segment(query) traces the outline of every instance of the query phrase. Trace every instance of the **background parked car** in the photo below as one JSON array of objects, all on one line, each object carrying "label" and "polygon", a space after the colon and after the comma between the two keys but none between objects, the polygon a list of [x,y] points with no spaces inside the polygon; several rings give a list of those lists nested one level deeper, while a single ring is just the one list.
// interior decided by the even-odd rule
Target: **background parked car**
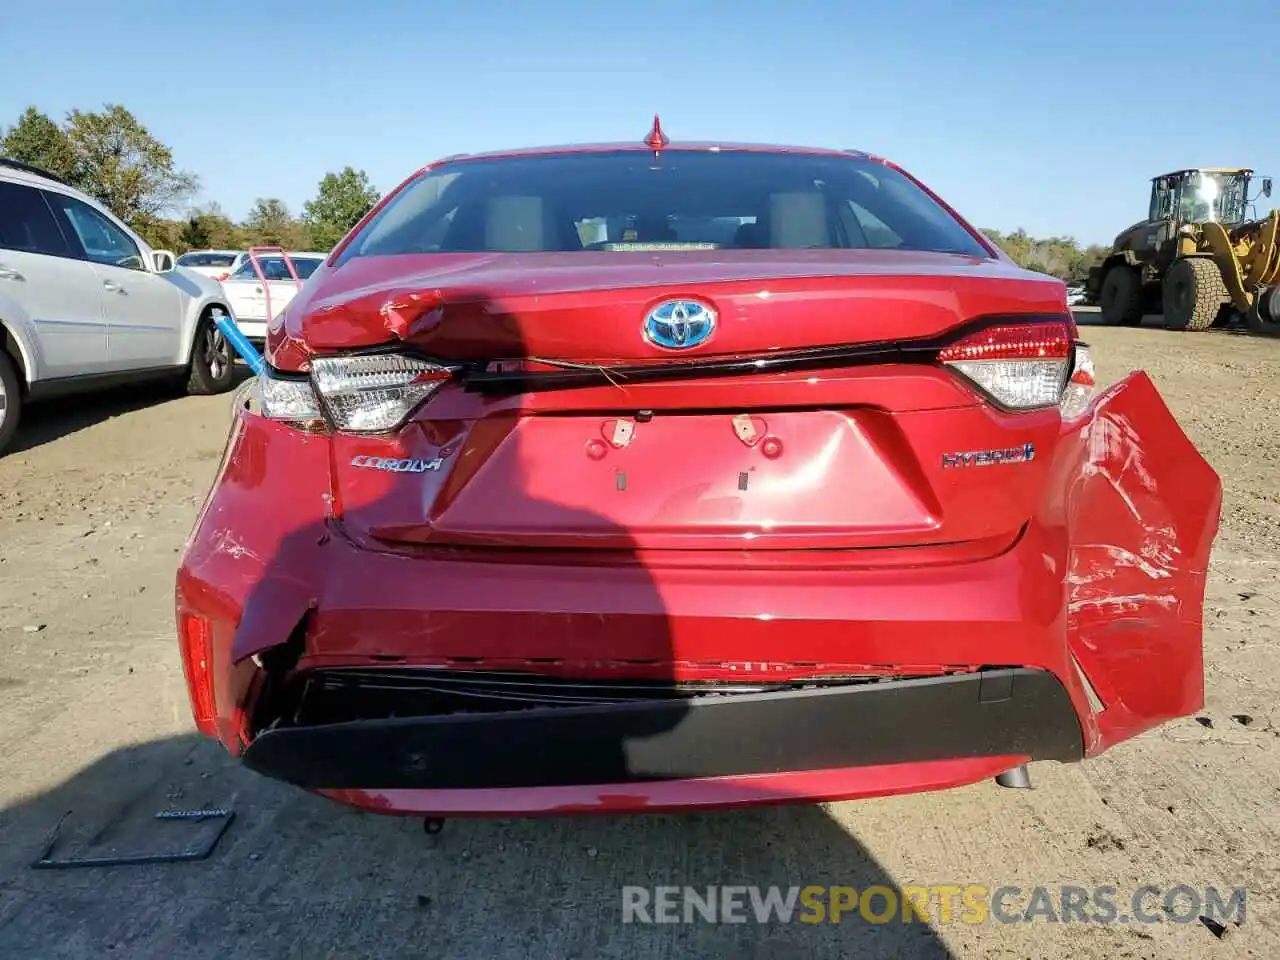
[{"label": "background parked car", "polygon": [[0,157],[0,453],[12,441],[24,403],[43,396],[84,391],[146,376],[183,376],[191,393],[220,393],[233,387],[234,373],[230,348],[215,325],[215,317],[229,309],[218,282],[177,265],[173,252],[155,250],[95,200],[42,170]]},{"label": "background parked car", "polygon": [[[259,254],[245,260],[222,284],[234,318],[244,335],[253,340],[265,340],[268,320],[279,314],[297,293],[300,281],[306,281],[324,261],[327,254],[319,252],[287,252],[271,254]],[[293,266],[293,273],[290,272],[286,256]]]},{"label": "background parked car", "polygon": [[178,256],[177,265],[213,278],[220,281],[235,271],[247,258],[247,252],[232,250],[193,250]]}]

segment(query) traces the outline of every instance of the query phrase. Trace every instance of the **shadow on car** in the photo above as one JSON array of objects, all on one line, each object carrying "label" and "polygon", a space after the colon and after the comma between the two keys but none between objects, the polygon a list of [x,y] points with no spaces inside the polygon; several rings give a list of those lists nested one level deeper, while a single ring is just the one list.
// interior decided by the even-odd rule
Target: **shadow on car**
[{"label": "shadow on car", "polygon": [[[181,382],[167,379],[147,379],[98,391],[74,394],[32,402],[24,407],[17,433],[5,453],[11,455],[30,450],[114,418],[186,396]],[[237,386],[253,374],[246,365],[238,362],[235,368]]]},{"label": "shadow on car", "polygon": [[[791,888],[808,886],[897,889],[894,878],[818,805],[764,807],[730,812],[621,817],[569,816],[521,820],[454,820],[438,835],[425,835],[419,820],[359,813],[243,770],[208,739],[186,735],[149,741],[111,752],[57,786],[0,812],[0,955],[82,958],[112,955],[201,958],[431,955],[501,957],[890,956],[904,958],[946,958],[953,956],[930,925],[921,921],[869,923],[853,910],[836,922],[805,923],[800,902],[789,922],[757,922],[749,896],[740,896],[747,922],[706,922],[695,911],[690,922],[658,923],[623,923],[623,888],[746,886]],[[161,823],[152,819],[157,810],[232,807],[237,815],[208,860],[186,863],[64,870],[31,870],[54,824],[68,812],[53,856],[117,853],[174,851],[206,840],[215,823]]]},{"label": "shadow on car", "polygon": [[[653,520],[642,512],[662,474],[633,459],[627,483],[589,454],[607,410],[564,428],[546,415],[545,389],[482,398],[454,383],[418,407],[415,424],[389,439],[339,435],[326,445],[249,409],[239,414],[221,476],[184,556],[178,578],[179,621],[203,617],[212,652],[199,662],[242,665],[219,673],[210,701],[221,710],[223,739],[251,741],[241,763],[294,786],[257,778],[209,745],[193,748],[223,784],[218,804],[238,795],[245,822],[175,911],[170,883],[153,882],[160,900],[133,924],[178,924],[157,943],[192,945],[216,931],[236,929],[249,954],[398,955],[409,942],[476,957],[737,955],[746,944],[780,955],[862,953],[922,957],[949,956],[939,937],[922,921],[868,924],[853,909],[838,923],[791,921],[756,923],[747,894],[741,896],[748,923],[623,923],[623,886],[642,887],[654,919],[658,887],[779,886],[895,889],[893,880],[818,804],[797,804],[768,778],[748,777],[717,787],[715,803],[774,802],[738,812],[655,813],[651,785],[714,776],[773,755],[731,728],[708,730],[706,711],[724,708],[697,704],[682,685],[693,665],[730,661],[750,629],[735,622],[733,597],[711,609],[636,542]],[[498,356],[528,356],[521,320],[475,293],[467,303]],[[453,459],[440,472],[390,473],[364,469],[394,442],[397,457]],[[375,816],[302,794],[298,787],[326,791],[368,811],[465,816],[425,837],[421,819]],[[668,494],[699,497],[718,523],[732,523],[741,505],[699,489]],[[574,484],[548,449],[583,451]],[[231,707],[253,690],[252,718],[236,733]],[[464,819],[481,811],[555,813],[530,819]],[[275,904],[288,926],[247,922],[268,903]],[[104,910],[102,941],[124,929],[124,918]],[[520,675],[521,696],[492,696],[492,684],[511,683]],[[340,534],[327,515],[335,489],[343,502]],[[175,753],[165,772],[191,778]],[[45,819],[67,804],[44,798]],[[108,894],[147,904],[142,892]],[[702,780],[682,789],[710,792]]]}]

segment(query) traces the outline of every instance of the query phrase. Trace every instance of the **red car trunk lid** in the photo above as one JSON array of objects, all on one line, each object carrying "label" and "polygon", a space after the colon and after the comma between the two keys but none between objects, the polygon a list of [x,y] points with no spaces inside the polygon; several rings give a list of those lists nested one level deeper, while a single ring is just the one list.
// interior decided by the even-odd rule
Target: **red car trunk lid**
[{"label": "red car trunk lid", "polygon": [[[1063,312],[1063,286],[1051,278],[1031,275],[1006,262],[954,254],[864,250],[761,250],[670,254],[569,253],[405,255],[354,259],[325,277],[323,283],[299,295],[306,300],[289,316],[290,333],[313,354],[402,340],[435,357],[458,360],[539,356],[567,360],[667,359],[728,354],[759,354],[788,349],[909,339],[939,334],[970,318],[986,314]],[[695,350],[673,354],[644,341],[641,325],[648,310],[667,299],[688,297],[707,301],[718,311],[715,335]]]},{"label": "red car trunk lid", "polygon": [[[490,397],[450,384],[423,406],[393,437],[340,437],[335,441],[338,491],[347,523],[381,539],[429,544],[628,549],[883,547],[971,540],[1014,533],[1032,512],[1043,461],[1035,456],[1056,438],[1057,412],[1010,415],[993,409],[955,375],[934,365],[899,362],[851,368],[604,385]],[[777,351],[936,337],[978,316],[1061,314],[1061,286],[992,261],[942,254],[765,251],[747,254],[670,258],[609,254],[381,258],[345,265],[306,308],[305,341],[316,352],[402,340],[422,354],[445,361],[486,362],[491,370],[515,365],[693,363],[710,358],[769,356]],[[672,297],[695,300],[716,311],[717,325],[707,341],[685,350],[666,350],[644,338],[647,312]],[[1026,450],[1021,463],[999,466],[1002,496],[991,499],[989,469],[946,469],[944,454],[1010,448]]]}]

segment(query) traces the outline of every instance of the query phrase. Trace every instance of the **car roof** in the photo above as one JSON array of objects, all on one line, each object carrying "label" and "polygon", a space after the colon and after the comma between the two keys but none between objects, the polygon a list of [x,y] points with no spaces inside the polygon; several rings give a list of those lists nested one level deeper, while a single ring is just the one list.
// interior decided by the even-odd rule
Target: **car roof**
[{"label": "car roof", "polygon": [[1176,177],[1184,174],[1193,173],[1242,174],[1250,174],[1254,172],[1251,168],[1204,167],[1203,167],[1194,167],[1190,168],[1185,168],[1158,175],[1152,178],[1154,180],[1170,177]]},{"label": "car roof", "polygon": [[[866,159],[878,159],[865,151],[809,146],[727,141],[671,141],[657,148],[662,152],[750,152],[826,156],[859,157]],[[522,147],[466,154],[455,154],[441,159],[438,163],[508,158],[623,151],[640,152],[654,152],[655,146],[642,142],[622,141]]]},{"label": "car roof", "polygon": [[0,175],[8,179],[42,186],[46,186],[51,183],[67,188],[74,189],[70,184],[53,174],[40,168],[12,158],[0,156]]},{"label": "car roof", "polygon": [[24,180],[29,183],[43,183],[50,180],[62,187],[68,187],[73,186],[62,178],[50,173],[49,170],[43,170],[34,164],[25,163],[21,160],[14,160],[12,156],[0,156],[0,173],[11,179]]},{"label": "car roof", "polygon": [[[328,256],[326,252],[308,251],[284,251],[282,255],[292,258],[318,258],[322,259]],[[282,254],[277,251],[271,251],[269,252],[259,252],[254,255],[257,259],[279,258]],[[252,259],[246,253],[246,261]]]}]

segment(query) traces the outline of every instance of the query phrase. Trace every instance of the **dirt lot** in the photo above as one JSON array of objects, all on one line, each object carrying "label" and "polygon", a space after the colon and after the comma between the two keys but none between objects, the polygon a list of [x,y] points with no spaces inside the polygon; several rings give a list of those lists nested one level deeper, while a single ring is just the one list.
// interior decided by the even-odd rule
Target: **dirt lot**
[{"label": "dirt lot", "polygon": [[[1033,767],[1033,791],[1002,790],[991,784],[915,797],[698,816],[450,822],[440,836],[426,837],[419,822],[358,814],[238,770],[192,733],[172,627],[172,586],[176,558],[219,459],[229,415],[227,398],[191,399],[150,392],[68,403],[33,414],[20,449],[0,464],[0,957],[579,957],[698,956],[1280,957],[1280,681],[1280,343],[1215,331],[1201,335],[1093,328],[1090,332],[1104,381],[1145,366],[1186,429],[1224,478],[1226,504],[1207,597],[1207,703],[1204,715],[1157,730],[1084,765]],[[1144,924],[867,923],[852,915],[834,924],[623,925],[620,888],[627,884],[871,885],[875,884],[1116,885],[1121,907],[1140,885],[1247,887],[1247,921],[1215,931],[1201,922]],[[238,816],[212,858],[202,863],[54,872],[29,870],[51,826],[67,811],[66,842],[109,828],[176,842],[209,828],[155,824],[153,811],[208,803],[234,806]]]}]

